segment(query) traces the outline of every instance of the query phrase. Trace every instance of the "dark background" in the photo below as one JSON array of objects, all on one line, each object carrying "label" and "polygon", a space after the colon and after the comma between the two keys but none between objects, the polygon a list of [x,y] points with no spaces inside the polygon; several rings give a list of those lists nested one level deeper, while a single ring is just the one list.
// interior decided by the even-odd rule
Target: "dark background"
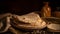
[{"label": "dark background", "polygon": [[[15,14],[25,14],[25,13],[28,13],[33,11],[40,11],[43,6],[43,3],[44,1],[41,0],[0,0],[0,15],[1,13],[7,13],[7,12],[10,12],[10,13],[15,13]],[[47,1],[51,3],[49,4],[51,8],[53,13],[54,11],[56,11],[56,7],[60,7],[59,3],[60,4],[60,2],[59,1],[55,1],[55,0],[53,1],[53,0],[52,1]],[[46,2],[46,1],[45,1]]]}]

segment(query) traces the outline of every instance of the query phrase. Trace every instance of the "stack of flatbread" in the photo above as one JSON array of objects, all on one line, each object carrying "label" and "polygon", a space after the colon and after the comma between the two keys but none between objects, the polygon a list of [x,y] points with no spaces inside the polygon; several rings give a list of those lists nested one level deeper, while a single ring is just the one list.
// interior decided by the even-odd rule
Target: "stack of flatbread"
[{"label": "stack of flatbread", "polygon": [[[31,13],[20,16],[19,15],[13,15],[13,20],[15,20],[15,22],[14,23],[17,24],[16,26],[18,26],[20,28],[22,27],[22,28],[26,28],[26,29],[41,29],[46,27],[46,22],[44,21],[39,16],[39,15],[33,12]],[[17,21],[19,21],[19,24],[17,24],[18,23]],[[21,23],[25,23],[25,24],[21,24]],[[15,26],[14,24],[13,26]],[[16,22],[17,22],[17,23]]]}]

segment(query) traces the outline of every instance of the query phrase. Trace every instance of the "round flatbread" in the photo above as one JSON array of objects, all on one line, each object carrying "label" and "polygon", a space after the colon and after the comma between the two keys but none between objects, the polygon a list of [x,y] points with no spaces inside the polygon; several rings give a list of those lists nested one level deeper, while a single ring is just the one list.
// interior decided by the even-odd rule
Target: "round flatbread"
[{"label": "round flatbread", "polygon": [[[20,16],[16,15],[15,16],[14,14],[11,22],[13,21],[12,25],[18,28],[29,29],[42,29],[46,27],[46,22],[41,19],[38,14],[37,14],[33,12],[25,15]],[[20,23],[25,23],[23,24]]]}]

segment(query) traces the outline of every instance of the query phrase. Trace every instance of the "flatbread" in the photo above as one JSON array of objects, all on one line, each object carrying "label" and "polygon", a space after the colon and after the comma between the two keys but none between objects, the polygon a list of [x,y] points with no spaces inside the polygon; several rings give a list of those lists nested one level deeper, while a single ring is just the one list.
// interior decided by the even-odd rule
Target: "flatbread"
[{"label": "flatbread", "polygon": [[46,27],[46,22],[41,19],[39,15],[33,12],[25,15],[20,16],[18,15],[13,15],[13,18],[16,18],[13,20],[18,19],[20,21],[27,23],[25,24],[30,23],[30,25],[24,25],[26,24],[21,25],[21,24],[17,26],[27,27],[26,28],[30,27],[33,28],[31,27],[36,28],[41,28]]}]

